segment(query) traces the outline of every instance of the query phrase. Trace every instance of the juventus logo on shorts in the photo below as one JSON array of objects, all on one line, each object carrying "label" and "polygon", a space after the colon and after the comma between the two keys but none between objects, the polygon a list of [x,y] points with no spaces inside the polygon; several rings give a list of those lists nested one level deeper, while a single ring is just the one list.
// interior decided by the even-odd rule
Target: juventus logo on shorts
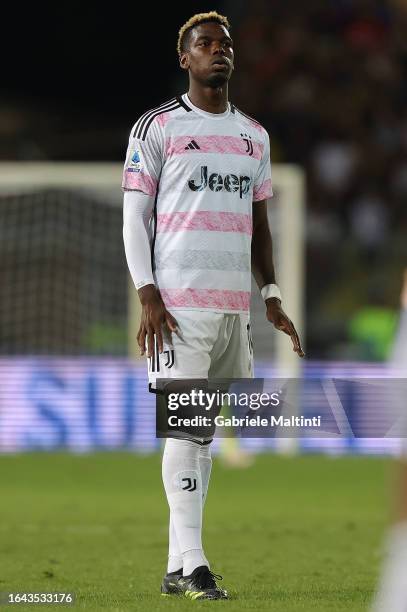
[{"label": "juventus logo on shorts", "polygon": [[[158,350],[158,346],[156,338],[154,340],[153,355],[148,358],[148,368],[150,372],[160,372],[160,355]],[[172,368],[174,364],[175,360],[175,354],[174,349],[163,350],[163,357],[164,355],[166,360],[163,365],[167,368]]]},{"label": "juventus logo on shorts", "polygon": [[174,349],[164,350],[162,354],[167,355],[167,360],[165,364],[164,363],[165,367],[170,368],[174,365]]}]

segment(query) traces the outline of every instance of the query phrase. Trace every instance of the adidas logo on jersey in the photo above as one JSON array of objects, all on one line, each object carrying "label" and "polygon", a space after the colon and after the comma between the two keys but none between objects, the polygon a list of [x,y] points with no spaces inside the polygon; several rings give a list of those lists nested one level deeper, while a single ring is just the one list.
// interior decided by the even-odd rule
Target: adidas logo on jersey
[{"label": "adidas logo on jersey", "polygon": [[195,140],[191,140],[186,147],[185,145],[185,150],[191,149],[194,150],[199,150],[200,148],[198,144],[197,144]]},{"label": "adidas logo on jersey", "polygon": [[212,191],[217,192],[226,191],[231,193],[234,192],[239,192],[239,197],[242,198],[247,195],[250,190],[252,182],[249,176],[238,176],[234,174],[228,174],[224,176],[217,173],[212,173],[208,176],[208,166],[201,166],[200,178],[200,182],[196,182],[194,179],[190,179],[187,184],[192,191],[202,191],[208,188]]}]

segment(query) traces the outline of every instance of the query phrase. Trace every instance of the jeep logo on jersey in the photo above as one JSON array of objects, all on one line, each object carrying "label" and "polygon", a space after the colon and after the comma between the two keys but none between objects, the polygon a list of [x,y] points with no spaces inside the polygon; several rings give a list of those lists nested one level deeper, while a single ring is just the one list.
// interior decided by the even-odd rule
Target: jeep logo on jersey
[{"label": "jeep logo on jersey", "polygon": [[234,192],[239,192],[239,197],[242,198],[249,192],[251,185],[251,180],[249,176],[238,176],[234,174],[228,174],[224,176],[217,173],[213,173],[208,176],[208,166],[201,166],[199,183],[194,179],[190,179],[187,184],[192,191],[202,191],[209,187],[210,190],[216,192],[226,191],[231,193]]}]

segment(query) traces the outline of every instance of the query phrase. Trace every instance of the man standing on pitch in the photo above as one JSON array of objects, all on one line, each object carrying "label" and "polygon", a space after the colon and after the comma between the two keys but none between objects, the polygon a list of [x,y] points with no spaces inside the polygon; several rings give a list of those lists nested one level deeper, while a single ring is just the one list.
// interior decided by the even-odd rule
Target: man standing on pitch
[{"label": "man standing on pitch", "polygon": [[[180,67],[189,73],[189,90],[141,116],[132,128],[123,175],[124,205],[123,237],[128,265],[142,305],[142,317],[138,338],[141,354],[147,353],[150,390],[158,379],[252,378],[252,348],[249,313],[252,271],[265,301],[267,319],[291,337],[293,348],[300,357],[304,355],[295,327],[281,308],[281,296],[275,280],[271,238],[267,217],[267,200],[272,194],[269,137],[264,128],[228,101],[228,83],[234,68],[234,51],[227,18],[215,12],[194,15],[180,29],[178,43]],[[160,590],[166,595],[183,594],[192,599],[219,599],[228,597],[226,591],[218,587],[202,547],[202,512],[207,492],[211,468],[210,441],[197,436],[167,438],[163,456],[162,475],[170,512],[168,569]]]}]

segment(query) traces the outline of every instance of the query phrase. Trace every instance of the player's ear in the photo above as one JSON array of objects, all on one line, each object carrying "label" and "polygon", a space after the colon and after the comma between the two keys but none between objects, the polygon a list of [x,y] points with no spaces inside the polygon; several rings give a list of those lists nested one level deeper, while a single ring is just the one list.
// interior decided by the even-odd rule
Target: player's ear
[{"label": "player's ear", "polygon": [[190,62],[189,61],[189,54],[186,52],[182,52],[179,57],[179,61],[180,67],[184,70],[188,70]]}]

